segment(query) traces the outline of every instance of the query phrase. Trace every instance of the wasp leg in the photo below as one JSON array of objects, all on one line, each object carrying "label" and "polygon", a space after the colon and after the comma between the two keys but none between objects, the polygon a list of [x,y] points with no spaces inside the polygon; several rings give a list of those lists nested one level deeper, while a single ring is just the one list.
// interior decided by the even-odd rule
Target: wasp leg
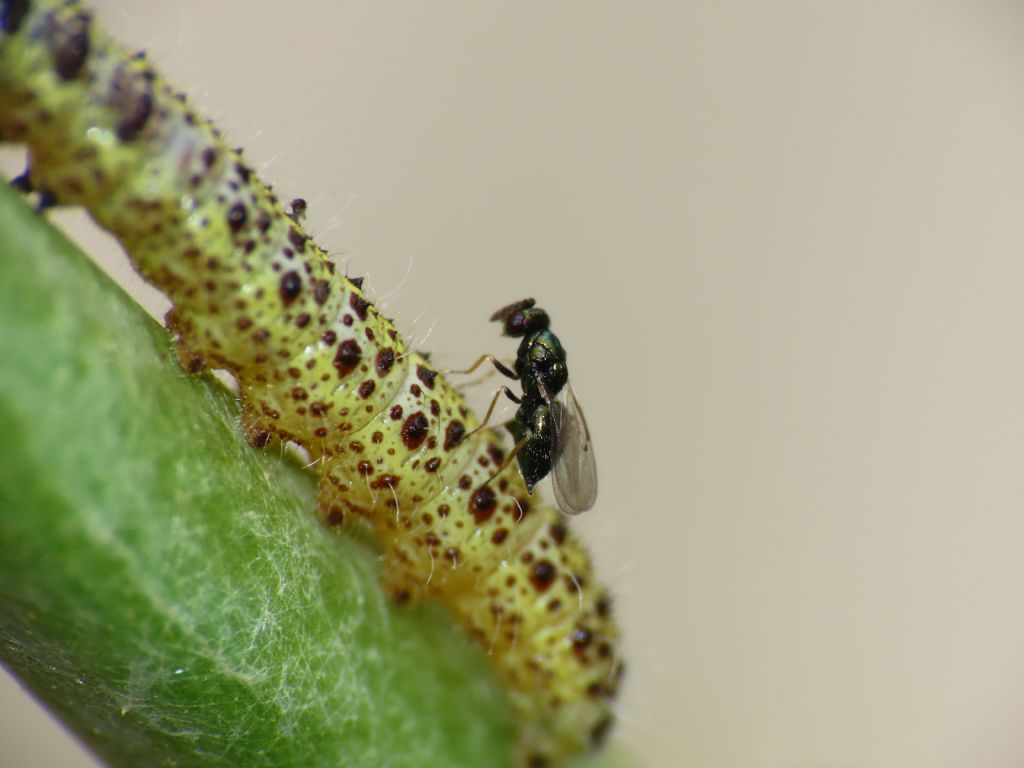
[{"label": "wasp leg", "polygon": [[519,377],[514,371],[505,365],[494,356],[490,354],[483,354],[467,369],[461,370],[447,369],[440,372],[444,374],[469,374],[473,372],[482,365],[485,361],[489,361],[497,370],[505,376],[512,379],[518,379]]},{"label": "wasp leg", "polygon": [[526,445],[530,438],[527,436],[519,440],[498,468],[493,472],[484,485],[486,485],[493,481],[499,474],[509,466],[516,456]]},{"label": "wasp leg", "polygon": [[479,425],[464,436],[463,439],[467,438],[486,427],[489,422],[495,408],[498,400],[503,393],[511,400],[517,404],[521,403],[521,399],[512,392],[506,385],[495,392],[483,420]]}]

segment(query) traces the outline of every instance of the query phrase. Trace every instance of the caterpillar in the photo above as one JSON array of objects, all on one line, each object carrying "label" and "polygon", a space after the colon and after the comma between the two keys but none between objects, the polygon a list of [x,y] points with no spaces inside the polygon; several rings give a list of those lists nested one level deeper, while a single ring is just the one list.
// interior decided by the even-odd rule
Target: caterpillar
[{"label": "caterpillar", "polygon": [[[382,580],[397,602],[438,599],[487,650],[510,695],[518,719],[523,764],[538,768],[599,745],[613,722],[612,706],[623,668],[617,653],[619,635],[607,592],[595,580],[588,554],[554,508],[534,503],[518,468],[530,459],[527,451],[513,465],[496,430],[482,429],[457,390],[418,353],[408,348],[391,321],[373,305],[360,279],[346,277],[303,229],[301,201],[287,211],[220,133],[163,80],[142,54],[130,55],[110,39],[76,0],[0,0],[0,139],[28,146],[28,181],[43,199],[84,207],[100,226],[116,236],[143,277],[166,293],[174,305],[166,318],[184,367],[193,373],[209,367],[230,372],[239,384],[244,429],[256,445],[275,440],[295,442],[309,452],[319,476],[318,512],[328,526],[363,521],[372,528],[382,551]],[[585,495],[568,506],[593,503]]]}]

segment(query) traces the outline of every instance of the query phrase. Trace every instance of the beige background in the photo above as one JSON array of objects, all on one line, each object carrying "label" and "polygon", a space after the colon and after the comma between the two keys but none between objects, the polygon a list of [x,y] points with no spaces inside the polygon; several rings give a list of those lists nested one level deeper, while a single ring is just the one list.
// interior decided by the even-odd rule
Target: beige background
[{"label": "beige background", "polygon": [[[533,294],[552,312],[595,436],[602,485],[598,508],[578,521],[618,597],[630,667],[618,738],[651,766],[986,768],[1024,766],[1024,169],[1024,9],[1010,0],[914,2],[602,2],[590,1],[318,3],[112,0],[100,3],[102,20],[133,46],[146,47],[283,192],[309,200],[311,229],[382,297],[384,305],[446,365],[462,365],[483,351],[512,352],[485,318],[502,303]],[[4,698],[0,742],[5,766],[74,765],[55,741],[10,715]]]}]

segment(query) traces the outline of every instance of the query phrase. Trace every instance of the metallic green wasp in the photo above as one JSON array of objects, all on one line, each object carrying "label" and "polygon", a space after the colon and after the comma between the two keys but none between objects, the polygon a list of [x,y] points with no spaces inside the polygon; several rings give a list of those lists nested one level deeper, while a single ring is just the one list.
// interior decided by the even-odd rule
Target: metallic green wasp
[{"label": "metallic green wasp", "polygon": [[550,473],[557,504],[564,513],[572,515],[586,511],[594,505],[597,493],[596,462],[588,425],[569,381],[566,352],[559,338],[550,330],[550,316],[531,298],[513,303],[495,312],[490,319],[502,323],[505,336],[522,339],[512,369],[490,355],[482,355],[467,372],[471,372],[488,359],[502,375],[520,382],[523,394],[518,395],[505,385],[495,395],[483,423],[489,420],[498,397],[503,394],[519,406],[513,419],[505,424],[517,442],[506,463],[515,457],[529,492]]}]

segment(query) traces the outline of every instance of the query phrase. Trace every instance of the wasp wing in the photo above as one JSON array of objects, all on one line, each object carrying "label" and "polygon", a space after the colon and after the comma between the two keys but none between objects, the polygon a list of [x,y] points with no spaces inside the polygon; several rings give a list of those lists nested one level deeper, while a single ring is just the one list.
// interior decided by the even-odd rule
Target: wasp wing
[{"label": "wasp wing", "polygon": [[596,461],[588,427],[581,408],[570,385],[566,384],[558,397],[559,413],[559,425],[556,448],[552,465],[552,486],[557,504],[564,513],[574,515],[589,510],[595,503],[597,492]]}]

